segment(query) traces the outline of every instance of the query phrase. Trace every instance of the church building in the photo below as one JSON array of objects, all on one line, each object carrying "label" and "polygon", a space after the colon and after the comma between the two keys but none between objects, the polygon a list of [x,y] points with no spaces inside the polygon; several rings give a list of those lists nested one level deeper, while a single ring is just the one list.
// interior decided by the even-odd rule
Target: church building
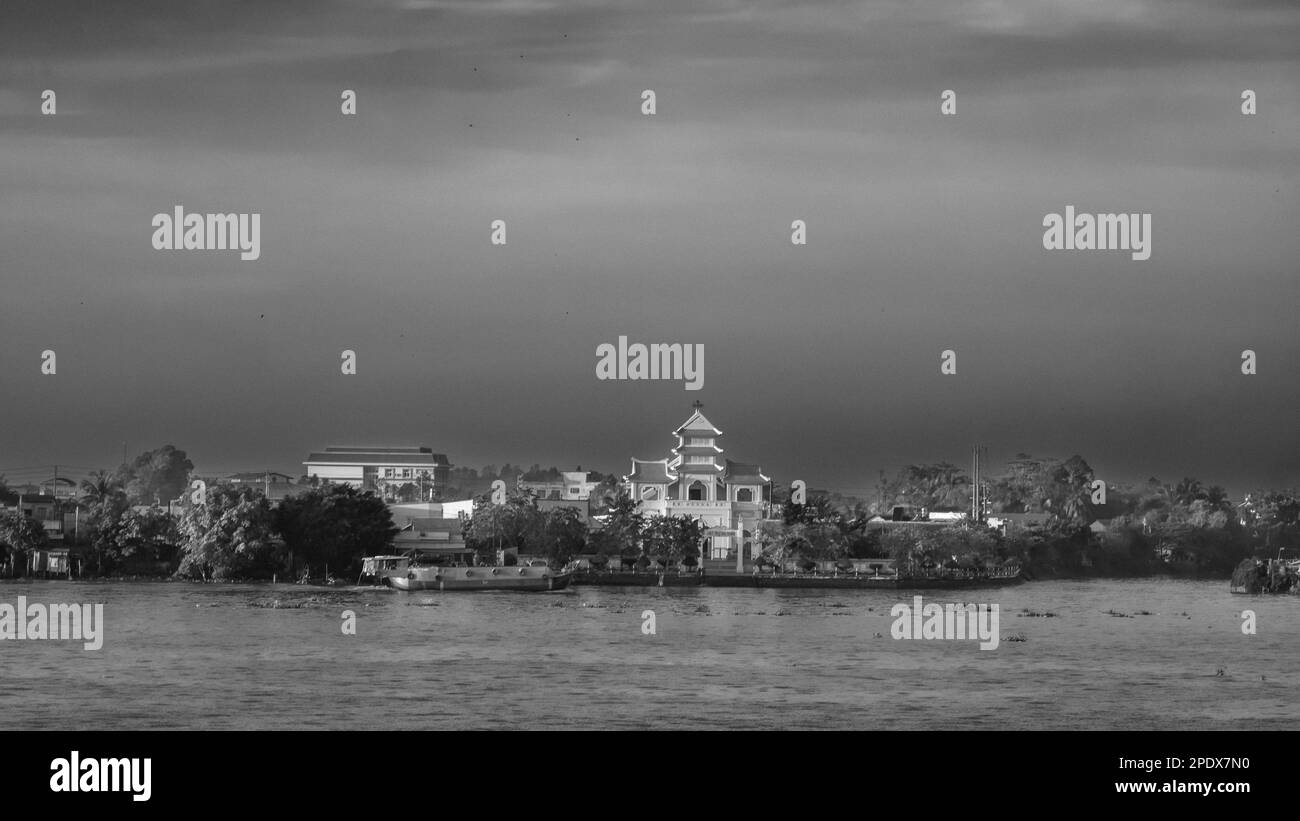
[{"label": "church building", "polygon": [[703,555],[705,567],[725,568],[744,572],[756,550],[754,538],[759,522],[766,517],[771,501],[771,479],[763,474],[759,465],[726,460],[718,441],[722,434],[702,413],[703,404],[695,402],[691,416],[672,433],[678,441],[667,459],[655,460],[632,459],[632,472],[622,478],[629,497],[641,503],[641,511],[649,515],[689,515],[702,521],[706,534]]}]

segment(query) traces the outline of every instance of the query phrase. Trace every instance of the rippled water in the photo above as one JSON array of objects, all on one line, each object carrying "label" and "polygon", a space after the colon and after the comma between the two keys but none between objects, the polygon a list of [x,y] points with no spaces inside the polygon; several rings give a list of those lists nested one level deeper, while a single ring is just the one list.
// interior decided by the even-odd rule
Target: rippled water
[{"label": "rippled water", "polygon": [[[105,602],[104,648],[87,653],[79,642],[0,641],[0,729],[558,728],[1165,729],[1300,728],[1300,597],[1246,597],[1229,595],[1227,581],[1135,580],[1030,583],[1010,588],[955,592],[921,591],[927,602],[999,603],[1001,636],[1024,635],[987,652],[971,641],[895,641],[890,636],[890,606],[911,601],[912,591],[811,591],[675,588],[578,588],[560,593],[400,593],[382,589],[317,589],[294,586],[39,582],[0,584],[0,602]],[[1257,612],[1258,635],[1242,635],[1240,612],[1247,607]],[[357,612],[357,636],[341,633],[343,610]],[[641,613],[655,610],[657,635],[643,635]],[[1024,609],[1057,613],[1055,618],[1016,615]]]}]

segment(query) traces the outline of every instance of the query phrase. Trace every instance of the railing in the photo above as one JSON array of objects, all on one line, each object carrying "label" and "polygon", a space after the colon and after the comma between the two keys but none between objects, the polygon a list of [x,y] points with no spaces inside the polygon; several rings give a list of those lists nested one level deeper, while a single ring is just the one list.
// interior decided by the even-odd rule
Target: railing
[{"label": "railing", "polygon": [[899,571],[899,575],[909,578],[942,578],[965,579],[1000,578],[1014,578],[1020,574],[1020,567],[1016,565],[983,569],[971,568],[942,568],[920,569],[906,569]]}]

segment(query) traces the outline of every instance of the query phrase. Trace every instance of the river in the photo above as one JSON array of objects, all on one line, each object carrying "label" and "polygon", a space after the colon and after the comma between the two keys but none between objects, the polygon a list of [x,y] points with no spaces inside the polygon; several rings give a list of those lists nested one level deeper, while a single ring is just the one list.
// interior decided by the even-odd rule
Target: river
[{"label": "river", "polygon": [[[556,593],[398,593],[384,589],[129,582],[17,582],[0,584],[0,603],[104,603],[104,643],[100,650],[85,650],[79,641],[0,640],[0,729],[460,729],[625,728],[726,729],[1300,729],[1300,597],[1233,597],[1226,581],[1144,580],[1042,581],[986,590],[920,592],[927,602],[999,604],[1001,643],[982,651],[977,641],[891,639],[891,605],[912,602],[913,591],[808,591],[698,588],[578,588]],[[1241,612],[1249,607],[1256,615],[1256,635],[1243,634]],[[356,635],[343,634],[345,610],[355,612]],[[655,635],[642,632],[645,610],[655,611]]]}]

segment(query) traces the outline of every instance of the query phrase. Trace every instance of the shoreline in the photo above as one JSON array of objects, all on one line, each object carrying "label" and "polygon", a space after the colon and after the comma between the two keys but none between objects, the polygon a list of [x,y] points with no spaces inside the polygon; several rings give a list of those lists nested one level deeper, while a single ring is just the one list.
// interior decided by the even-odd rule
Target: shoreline
[{"label": "shoreline", "polygon": [[[1213,574],[1159,573],[1114,575],[1094,574],[1038,574],[1004,578],[915,578],[832,576],[804,576],[772,574],[751,574],[675,575],[671,574],[618,572],[592,576],[575,575],[573,585],[578,586],[640,587],[655,586],[739,588],[752,589],[822,589],[902,589],[978,587],[991,587],[1054,581],[1112,581],[1174,579],[1192,581],[1231,581],[1231,577]],[[294,581],[274,581],[267,579],[232,579],[204,581],[172,577],[131,576],[127,577],[87,577],[70,579],[63,577],[26,577],[0,578],[0,586],[55,582],[91,585],[109,583],[152,585],[230,586],[234,585],[297,588],[306,590],[387,589],[383,584],[300,584]],[[662,574],[663,584],[658,583]]]}]

